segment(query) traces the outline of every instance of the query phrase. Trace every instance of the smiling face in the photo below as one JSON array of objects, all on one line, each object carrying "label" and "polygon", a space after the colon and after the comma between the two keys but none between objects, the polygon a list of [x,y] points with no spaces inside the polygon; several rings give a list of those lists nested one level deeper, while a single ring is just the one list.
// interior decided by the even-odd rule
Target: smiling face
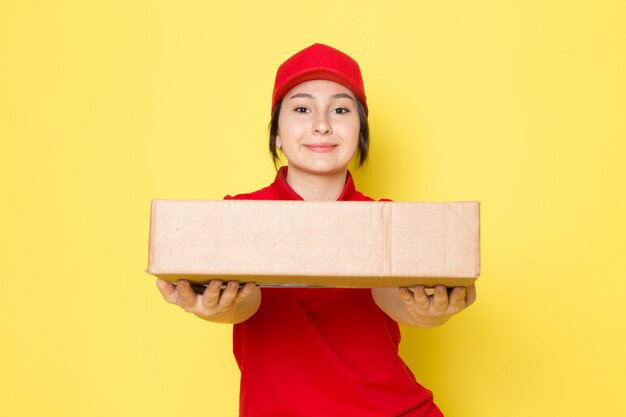
[{"label": "smiling face", "polygon": [[276,138],[276,144],[282,151],[288,161],[289,173],[321,175],[333,175],[345,172],[356,151],[359,139],[360,124],[356,98],[347,88],[335,82],[324,80],[313,80],[299,84],[287,93],[283,98],[278,121],[278,132]]}]

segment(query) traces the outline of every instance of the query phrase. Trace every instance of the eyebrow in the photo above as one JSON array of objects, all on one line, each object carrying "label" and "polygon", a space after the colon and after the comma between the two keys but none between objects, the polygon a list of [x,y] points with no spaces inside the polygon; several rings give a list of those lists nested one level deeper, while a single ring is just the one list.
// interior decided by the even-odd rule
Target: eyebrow
[{"label": "eyebrow", "polygon": [[[296,98],[305,98],[312,99],[316,98],[311,94],[305,93],[299,93],[295,94],[289,98],[290,100]],[[331,97],[335,99],[342,98],[347,98],[354,101],[353,97],[348,94],[344,93],[339,93],[331,96]]]}]

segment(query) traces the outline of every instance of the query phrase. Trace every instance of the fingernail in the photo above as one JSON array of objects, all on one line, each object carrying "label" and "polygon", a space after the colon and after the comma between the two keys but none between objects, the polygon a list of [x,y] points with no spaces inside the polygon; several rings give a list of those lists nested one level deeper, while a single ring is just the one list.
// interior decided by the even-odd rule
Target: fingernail
[{"label": "fingernail", "polygon": [[162,289],[165,288],[166,284],[167,283],[161,280],[162,279],[157,279],[157,284],[158,288]]}]

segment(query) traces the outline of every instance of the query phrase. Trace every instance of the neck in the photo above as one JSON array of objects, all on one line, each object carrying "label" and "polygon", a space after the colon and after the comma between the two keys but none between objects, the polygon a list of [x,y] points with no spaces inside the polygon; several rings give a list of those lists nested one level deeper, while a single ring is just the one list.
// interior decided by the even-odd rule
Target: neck
[{"label": "neck", "polygon": [[295,192],[302,197],[306,201],[336,201],[341,194],[345,186],[347,171],[343,171],[336,173],[325,175],[311,174],[295,170],[288,170],[287,182]]}]

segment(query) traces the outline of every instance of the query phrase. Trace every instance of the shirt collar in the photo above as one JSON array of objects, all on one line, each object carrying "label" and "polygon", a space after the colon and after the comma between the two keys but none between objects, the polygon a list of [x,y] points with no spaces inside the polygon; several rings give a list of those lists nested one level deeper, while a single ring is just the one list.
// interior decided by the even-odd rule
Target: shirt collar
[{"label": "shirt collar", "polygon": [[[288,166],[283,166],[278,171],[275,179],[272,185],[272,187],[280,200],[304,200],[301,196],[295,192],[287,182]],[[337,201],[350,201],[355,196],[356,190],[354,182],[350,172],[348,170],[346,177],[346,181],[343,189]]]}]

